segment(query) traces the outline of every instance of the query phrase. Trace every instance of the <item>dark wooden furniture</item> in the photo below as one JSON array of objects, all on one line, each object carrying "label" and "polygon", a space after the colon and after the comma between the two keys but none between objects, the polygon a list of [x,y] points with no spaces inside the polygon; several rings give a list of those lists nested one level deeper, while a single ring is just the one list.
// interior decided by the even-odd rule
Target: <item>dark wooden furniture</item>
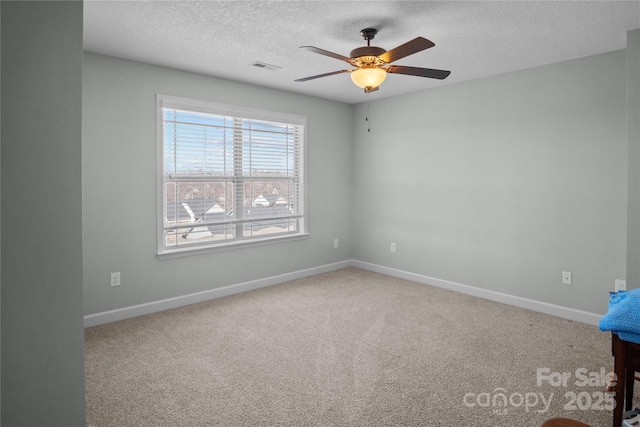
[{"label": "dark wooden furniture", "polygon": [[563,418],[556,418],[548,420],[540,427],[590,427],[590,426],[581,422],[569,419]]},{"label": "dark wooden furniture", "polygon": [[640,344],[633,343],[620,339],[617,334],[612,333],[612,353],[614,357],[614,372],[617,378],[616,384],[614,388],[614,397],[616,404],[613,413],[613,427],[620,427],[622,423],[623,410],[631,410],[632,406],[633,392],[634,388],[635,372],[640,372]]}]

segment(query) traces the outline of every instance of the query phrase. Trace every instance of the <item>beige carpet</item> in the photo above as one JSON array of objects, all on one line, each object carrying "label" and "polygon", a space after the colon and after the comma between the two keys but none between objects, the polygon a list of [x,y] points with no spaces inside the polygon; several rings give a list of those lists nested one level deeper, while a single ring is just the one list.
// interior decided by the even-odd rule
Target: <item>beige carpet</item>
[{"label": "beige carpet", "polygon": [[[169,426],[455,426],[493,427],[538,426],[546,419],[561,416],[579,420],[596,427],[611,426],[611,414],[598,377],[602,370],[613,370],[609,336],[595,327],[354,268],[350,268],[173,310],[86,329],[87,425],[92,427]],[[547,369],[549,379],[538,384],[537,369]],[[566,386],[550,384],[564,373]],[[591,381],[585,382],[575,375],[580,368]]]}]

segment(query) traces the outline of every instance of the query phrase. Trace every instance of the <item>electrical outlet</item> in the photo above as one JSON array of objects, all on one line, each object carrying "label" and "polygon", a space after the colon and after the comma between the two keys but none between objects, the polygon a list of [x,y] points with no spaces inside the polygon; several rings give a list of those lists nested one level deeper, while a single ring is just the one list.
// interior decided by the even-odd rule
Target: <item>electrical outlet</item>
[{"label": "electrical outlet", "polygon": [[626,281],[624,280],[616,279],[615,282],[615,289],[616,293],[617,291],[626,290]]},{"label": "electrical outlet", "polygon": [[339,240],[337,237],[335,240],[334,238],[334,242],[333,246],[334,248],[338,248],[339,246]]},{"label": "electrical outlet", "polygon": [[572,273],[567,271],[563,271],[562,274],[562,283],[565,284],[571,285],[572,283]]},{"label": "electrical outlet", "polygon": [[111,273],[111,287],[113,287],[120,286],[121,283],[120,278],[120,272],[113,272],[115,273]]},{"label": "electrical outlet", "polygon": [[390,243],[390,252],[395,253],[396,251],[396,243]]}]

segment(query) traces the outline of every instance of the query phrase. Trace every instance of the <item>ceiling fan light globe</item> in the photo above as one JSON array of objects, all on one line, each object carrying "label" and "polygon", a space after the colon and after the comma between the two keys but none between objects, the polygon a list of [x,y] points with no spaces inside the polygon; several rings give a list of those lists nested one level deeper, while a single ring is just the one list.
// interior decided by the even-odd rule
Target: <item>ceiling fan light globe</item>
[{"label": "ceiling fan light globe", "polygon": [[387,72],[383,69],[379,68],[360,68],[351,72],[351,78],[354,84],[359,87],[364,88],[372,88],[377,87],[382,84],[386,77]]}]

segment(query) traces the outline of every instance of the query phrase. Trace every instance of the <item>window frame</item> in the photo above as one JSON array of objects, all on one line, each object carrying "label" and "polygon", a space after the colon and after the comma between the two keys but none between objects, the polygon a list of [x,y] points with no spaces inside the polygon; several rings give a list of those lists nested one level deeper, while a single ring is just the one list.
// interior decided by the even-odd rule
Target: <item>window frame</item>
[{"label": "window frame", "polygon": [[[207,101],[167,95],[157,94],[156,99],[157,129],[157,203],[156,207],[157,219],[157,256],[161,259],[211,252],[304,239],[308,237],[307,188],[307,157],[306,153],[307,135],[307,117],[299,115]],[[177,109],[237,118],[261,121],[284,123],[303,127],[301,147],[302,153],[300,161],[302,169],[299,199],[300,216],[298,220],[299,231],[288,234],[277,234],[258,237],[243,237],[226,240],[172,247],[167,247],[165,237],[165,223],[164,219],[166,214],[165,200],[164,157],[164,108]]]}]

